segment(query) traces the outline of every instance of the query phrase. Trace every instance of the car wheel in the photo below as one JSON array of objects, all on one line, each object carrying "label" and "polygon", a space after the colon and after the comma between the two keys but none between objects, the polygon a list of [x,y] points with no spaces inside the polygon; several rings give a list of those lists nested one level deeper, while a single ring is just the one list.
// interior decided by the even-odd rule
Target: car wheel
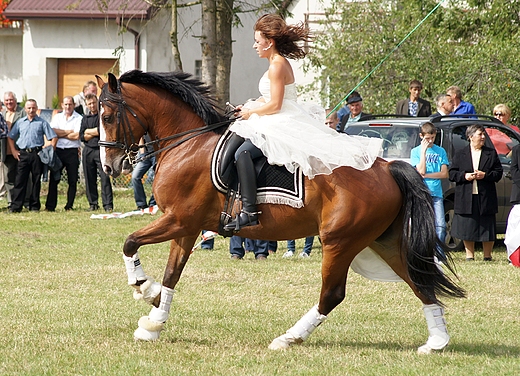
[{"label": "car wheel", "polygon": [[454,237],[451,234],[451,230],[453,221],[454,213],[454,205],[452,201],[447,200],[444,202],[444,206],[446,225],[446,234],[445,243],[450,251],[460,251],[464,249],[464,245],[462,240]]}]

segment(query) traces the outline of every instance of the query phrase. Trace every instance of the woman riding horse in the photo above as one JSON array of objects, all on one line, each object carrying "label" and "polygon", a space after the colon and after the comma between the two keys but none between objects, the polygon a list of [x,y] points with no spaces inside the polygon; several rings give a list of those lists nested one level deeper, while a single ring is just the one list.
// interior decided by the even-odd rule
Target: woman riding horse
[{"label": "woman riding horse", "polygon": [[279,15],[268,14],[261,17],[255,24],[255,41],[253,45],[259,57],[269,60],[269,70],[260,78],[259,89],[262,95],[258,100],[237,107],[238,115],[242,120],[236,122],[229,129],[246,140],[236,137],[229,142],[241,145],[235,153],[236,164],[243,206],[237,218],[225,226],[225,230],[238,230],[243,227],[258,225],[258,214],[256,206],[256,174],[252,160],[266,155],[269,163],[286,166],[292,173],[298,165],[310,179],[319,174],[331,174],[333,169],[342,166],[349,166],[360,169],[369,168],[380,152],[381,140],[372,138],[350,136],[338,133],[324,125],[324,120],[313,117],[310,112],[316,109],[309,106],[305,107],[296,103],[296,90],[293,70],[287,58],[299,59],[305,57],[306,53],[300,42],[310,41],[309,30],[302,25],[287,25]]}]

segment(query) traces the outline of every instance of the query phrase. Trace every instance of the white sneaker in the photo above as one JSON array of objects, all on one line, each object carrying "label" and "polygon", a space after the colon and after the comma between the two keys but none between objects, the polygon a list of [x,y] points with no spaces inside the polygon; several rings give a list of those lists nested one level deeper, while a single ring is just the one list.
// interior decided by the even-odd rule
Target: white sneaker
[{"label": "white sneaker", "polygon": [[286,251],[282,257],[283,258],[289,258],[293,257],[294,253],[293,251]]},{"label": "white sneaker", "polygon": [[298,256],[301,258],[308,258],[311,256],[305,252],[300,252],[302,253]]}]

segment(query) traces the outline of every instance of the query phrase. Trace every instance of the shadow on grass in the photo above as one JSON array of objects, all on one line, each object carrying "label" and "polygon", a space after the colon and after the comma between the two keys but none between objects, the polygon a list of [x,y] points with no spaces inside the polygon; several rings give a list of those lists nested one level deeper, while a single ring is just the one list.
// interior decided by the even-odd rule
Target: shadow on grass
[{"label": "shadow on grass", "polygon": [[[500,357],[509,356],[515,358],[520,358],[520,346],[503,345],[492,343],[464,343],[458,342],[456,343],[451,343],[443,350],[439,351],[440,354],[444,351],[451,353],[455,353],[473,356],[473,355],[491,357]],[[332,346],[337,347],[348,347],[362,350],[367,349],[385,350],[394,351],[398,349],[406,351],[415,351],[421,346],[425,343],[418,343],[414,346],[404,345],[398,342],[362,342],[358,341],[354,342],[350,341],[322,341],[318,340],[303,345],[318,349]]]}]

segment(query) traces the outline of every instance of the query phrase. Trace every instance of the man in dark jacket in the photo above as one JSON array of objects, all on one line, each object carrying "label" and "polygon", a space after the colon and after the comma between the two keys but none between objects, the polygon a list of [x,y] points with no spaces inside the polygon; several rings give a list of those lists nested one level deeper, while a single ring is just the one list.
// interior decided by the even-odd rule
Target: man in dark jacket
[{"label": "man in dark jacket", "polygon": [[99,123],[98,98],[93,94],[87,94],[84,98],[90,114],[83,117],[80,130],[80,139],[84,144],[82,155],[83,164],[86,187],[86,193],[90,206],[89,210],[94,211],[99,209],[97,183],[97,177],[99,173],[101,183],[101,196],[104,210],[110,213],[113,209],[113,196],[112,187],[110,179],[103,170],[100,157],[100,150],[98,145],[99,139]]},{"label": "man in dark jacket", "polygon": [[420,98],[420,95],[423,89],[422,83],[418,80],[412,80],[409,85],[410,98],[404,99],[397,102],[396,109],[396,114],[413,116],[416,117],[429,117],[432,113],[431,105],[429,101]]},{"label": "man in dark jacket", "polygon": [[357,91],[353,91],[347,98],[347,104],[350,110],[350,114],[343,116],[343,117],[336,130],[339,132],[344,132],[348,128],[349,124],[356,122],[362,119],[362,118],[367,119],[370,117],[370,114],[363,112],[363,100],[361,96]]}]

